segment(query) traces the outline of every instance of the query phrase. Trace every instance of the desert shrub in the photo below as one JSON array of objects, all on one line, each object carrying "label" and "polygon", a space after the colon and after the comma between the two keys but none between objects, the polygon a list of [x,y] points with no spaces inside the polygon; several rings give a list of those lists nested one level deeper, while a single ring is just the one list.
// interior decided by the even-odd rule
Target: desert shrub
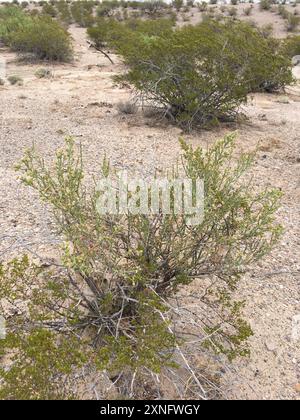
[{"label": "desert shrub", "polygon": [[113,9],[115,9],[108,4],[106,3],[98,6],[96,10],[96,13],[98,17],[110,16],[113,12]]},{"label": "desert shrub", "polygon": [[135,103],[131,101],[128,101],[124,102],[120,102],[117,104],[117,108],[119,112],[119,113],[124,114],[128,114],[128,115],[136,113],[138,108],[137,107]]},{"label": "desert shrub", "polygon": [[145,37],[152,37],[163,36],[173,30],[174,20],[169,18],[150,20],[134,19],[130,19],[124,23],[117,22],[115,19],[97,19],[97,25],[87,29],[88,37],[93,41],[96,46],[101,48],[108,44],[108,45],[116,47],[121,43],[122,44],[126,43],[130,44],[137,35],[139,35],[146,39]]},{"label": "desert shrub", "polygon": [[27,16],[20,8],[9,6],[11,7],[6,7],[0,8],[0,39],[3,43],[8,44],[12,35],[19,30],[26,27],[31,24],[31,20],[29,16]]},{"label": "desert shrub", "polygon": [[236,8],[234,7],[230,7],[229,9],[228,7],[228,12],[229,16],[234,17],[236,17],[238,13]]},{"label": "desert shrub", "polygon": [[286,38],[286,39],[282,41],[282,49],[284,54],[291,58],[297,55],[300,55],[300,35],[293,35],[295,36],[290,36]]},{"label": "desert shrub", "polygon": [[261,0],[260,3],[260,10],[270,10],[272,6],[272,2],[269,0]]},{"label": "desert shrub", "polygon": [[204,12],[207,11],[208,7],[208,4],[206,2],[202,2],[200,3],[199,3],[198,7],[200,12]]},{"label": "desert shrub", "polygon": [[286,8],[283,4],[279,4],[278,7],[278,11],[279,15],[283,17],[285,20],[288,17],[289,13],[286,9]]},{"label": "desert shrub", "polygon": [[264,38],[269,38],[273,34],[274,28],[272,24],[266,24],[258,28],[259,32],[261,33]]},{"label": "desert shrub", "polygon": [[[274,220],[281,193],[275,190],[255,193],[243,175],[252,165],[254,155],[244,155],[233,165],[234,135],[217,142],[208,152],[199,148],[194,150],[182,141],[183,165],[172,171],[174,182],[181,174],[192,180],[203,179],[206,186],[204,219],[190,225],[192,214],[177,214],[171,201],[173,211],[167,215],[158,209],[156,214],[138,214],[134,211],[121,214],[100,213],[98,205],[102,193],[97,186],[86,187],[81,153],[68,138],[66,148],[58,151],[53,167],[49,167],[34,149],[27,152],[19,167],[24,183],[37,191],[42,199],[50,205],[60,233],[64,236],[66,245],[60,268],[38,267],[25,257],[0,266],[0,303],[7,297],[15,308],[22,299],[26,308],[15,310],[16,316],[7,318],[7,339],[0,341],[0,355],[14,355],[10,369],[0,371],[2,379],[0,395],[5,398],[55,398],[69,394],[57,386],[64,375],[70,375],[75,366],[94,365],[100,370],[106,370],[113,377],[126,379],[132,397],[136,387],[142,387],[143,382],[135,383],[142,373],[150,372],[158,374],[166,367],[172,372],[179,366],[175,354],[184,354],[184,332],[175,321],[196,325],[195,333],[205,349],[232,357],[249,355],[247,340],[253,332],[241,314],[243,303],[235,301],[233,296],[240,278],[249,264],[261,259],[278,242],[282,229]],[[196,319],[189,311],[185,316],[185,307],[178,294],[182,288],[190,284],[195,278],[199,279],[197,306],[200,311]],[[105,158],[102,175],[104,179],[118,177]],[[189,366],[189,380],[196,384],[198,380]],[[172,309],[177,298],[181,302],[178,308]]]},{"label": "desert shrub", "polygon": [[93,11],[93,5],[91,2],[87,1],[76,1],[71,3],[70,10],[71,14],[74,20],[79,26],[83,27],[87,27],[92,26],[94,22]]},{"label": "desert shrub", "polygon": [[237,0],[231,0],[231,4],[234,6],[235,6],[240,2]]},{"label": "desert shrub", "polygon": [[55,7],[49,3],[45,3],[42,9],[42,13],[48,15],[52,17],[56,17],[57,15],[57,11]]},{"label": "desert shrub", "polygon": [[296,31],[299,26],[300,22],[300,17],[289,12],[286,18],[286,28],[288,32],[291,32]]},{"label": "desert shrub", "polygon": [[12,33],[9,40],[9,45],[13,50],[23,54],[30,54],[39,59],[57,61],[69,61],[72,57],[72,47],[69,35],[57,22],[46,16],[40,17],[32,17],[28,25]]},{"label": "desert shrub", "polygon": [[15,75],[11,75],[7,77],[7,79],[11,85],[16,85],[21,86],[23,83],[23,79],[19,76]]},{"label": "desert shrub", "polygon": [[1,78],[0,79],[0,86],[4,86],[5,84],[5,80]]},{"label": "desert shrub", "polygon": [[[141,100],[156,104],[166,110],[166,115],[178,124],[187,128],[197,125],[202,126],[208,126],[222,120],[230,120],[234,118],[240,105],[246,101],[247,93],[251,91],[263,90],[274,91],[282,88],[293,81],[290,61],[284,56],[279,53],[276,42],[272,40],[267,40],[255,29],[246,24],[238,22],[230,22],[220,23],[209,20],[195,27],[190,26],[165,33],[163,36],[153,38],[132,34],[130,42],[125,38],[120,37],[117,47],[118,52],[122,55],[129,70],[121,79],[131,83],[141,95]],[[226,45],[226,49],[221,46]]]},{"label": "desert shrub", "polygon": [[59,15],[59,19],[63,22],[67,24],[71,24],[72,22],[72,17],[70,11],[69,5],[66,1],[62,0],[61,0],[57,2],[56,7],[58,11]]},{"label": "desert shrub", "polygon": [[172,0],[172,4],[174,8],[178,11],[182,8],[184,4],[183,0]]},{"label": "desert shrub", "polygon": [[145,1],[141,3],[141,9],[143,13],[153,18],[161,16],[166,8],[168,8],[168,5],[162,1],[158,0],[152,0],[148,1]]},{"label": "desert shrub", "polygon": [[35,73],[35,76],[40,79],[43,78],[50,78],[52,77],[52,73],[50,69],[44,68],[39,68],[41,69],[37,69]]}]

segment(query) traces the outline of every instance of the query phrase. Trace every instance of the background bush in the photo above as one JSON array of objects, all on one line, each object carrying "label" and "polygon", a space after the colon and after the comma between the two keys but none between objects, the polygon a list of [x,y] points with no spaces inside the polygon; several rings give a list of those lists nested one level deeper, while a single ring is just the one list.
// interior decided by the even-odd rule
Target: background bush
[{"label": "background bush", "polygon": [[29,16],[17,9],[13,8],[8,8],[3,17],[0,13],[0,36],[3,41],[7,45],[13,50],[21,54],[29,54],[38,59],[57,61],[68,61],[72,59],[72,46],[69,34],[61,27],[59,23],[54,20],[49,16]]},{"label": "background bush", "polygon": [[297,55],[300,55],[300,35],[296,35],[294,36],[290,36],[283,41],[282,44],[283,54],[285,54],[289,57],[291,58]]},{"label": "background bush", "polygon": [[173,29],[168,28],[157,34],[140,30],[135,31],[127,24],[116,27],[114,33],[119,35],[107,41],[124,57],[125,63],[130,70],[121,78],[132,84],[141,95],[141,99],[161,107],[165,110],[166,115],[185,128],[196,126],[208,126],[218,121],[231,120],[236,116],[239,106],[247,100],[247,93],[255,91],[278,91],[293,82],[290,60],[281,52],[279,42],[265,37],[256,29],[245,23],[231,21],[223,23],[217,22],[210,19],[199,25]]}]

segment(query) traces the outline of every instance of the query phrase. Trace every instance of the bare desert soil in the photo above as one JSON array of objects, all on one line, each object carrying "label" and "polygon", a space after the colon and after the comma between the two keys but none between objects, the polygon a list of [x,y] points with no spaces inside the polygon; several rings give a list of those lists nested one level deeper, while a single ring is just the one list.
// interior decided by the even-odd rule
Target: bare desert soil
[{"label": "bare desert soil", "polygon": [[[2,86],[0,92],[0,260],[4,260],[19,252],[29,252],[48,258],[56,257],[60,239],[55,235],[49,213],[32,191],[21,186],[13,167],[33,143],[48,161],[56,150],[63,145],[65,136],[70,135],[83,144],[84,156],[88,173],[96,176],[102,158],[105,153],[116,167],[134,171],[144,176],[152,175],[156,169],[172,166],[179,154],[178,137],[183,133],[177,128],[146,118],[142,114],[130,115],[119,115],[116,105],[119,101],[129,99],[132,94],[129,89],[116,86],[110,77],[120,72],[122,65],[112,54],[115,64],[111,65],[101,54],[87,48],[84,29],[72,27],[76,56],[75,63],[68,65],[49,66],[53,72],[53,79],[37,79],[34,74],[40,64],[19,64],[13,54],[4,49],[0,49],[0,58],[7,60],[7,74],[18,74],[24,78],[24,86]],[[235,126],[223,126],[213,131],[203,131],[186,135],[186,139],[193,145],[207,147],[226,133],[237,130],[239,152],[255,149],[258,145],[258,154],[253,172],[254,186],[262,188],[273,186],[282,189],[285,194],[278,218],[285,225],[285,235],[279,247],[259,266],[254,268],[242,281],[238,296],[247,299],[245,315],[250,322],[255,334],[250,343],[252,350],[250,359],[238,360],[225,369],[222,381],[224,396],[230,399],[300,399],[296,386],[300,381],[300,343],[292,340],[292,318],[300,313],[300,85],[288,89],[286,94],[277,95],[261,94],[253,95],[244,111],[248,117],[248,122]],[[300,79],[300,66],[294,72]]]}]

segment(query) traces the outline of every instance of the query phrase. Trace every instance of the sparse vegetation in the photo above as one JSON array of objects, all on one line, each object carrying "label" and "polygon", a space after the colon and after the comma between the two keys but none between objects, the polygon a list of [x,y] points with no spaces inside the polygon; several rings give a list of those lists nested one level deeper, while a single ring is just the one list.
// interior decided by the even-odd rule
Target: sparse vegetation
[{"label": "sparse vegetation", "polygon": [[0,13],[0,38],[13,50],[21,54],[30,55],[35,58],[44,60],[61,61],[70,61],[72,58],[72,48],[70,38],[67,32],[55,21],[49,16],[30,16],[19,10],[14,8],[7,8],[3,14]]},{"label": "sparse vegetation", "polygon": [[300,55],[300,35],[293,35],[295,36],[290,36],[285,40],[282,43],[283,53],[286,54],[291,58],[297,55]]},{"label": "sparse vegetation", "polygon": [[299,26],[300,22],[300,17],[291,13],[289,13],[286,18],[286,27],[288,32],[292,32],[296,31]]},{"label": "sparse vegetation", "polygon": [[50,78],[52,77],[52,73],[50,69],[44,68],[39,68],[41,69],[37,69],[35,73],[35,76],[40,79],[43,78]]},{"label": "sparse vegetation", "polygon": [[272,2],[269,0],[261,0],[259,6],[260,4],[260,10],[270,10],[272,6]]},{"label": "sparse vegetation", "polygon": [[15,75],[11,75],[7,77],[7,79],[11,85],[15,85],[20,86],[23,84],[23,79],[19,76]]}]

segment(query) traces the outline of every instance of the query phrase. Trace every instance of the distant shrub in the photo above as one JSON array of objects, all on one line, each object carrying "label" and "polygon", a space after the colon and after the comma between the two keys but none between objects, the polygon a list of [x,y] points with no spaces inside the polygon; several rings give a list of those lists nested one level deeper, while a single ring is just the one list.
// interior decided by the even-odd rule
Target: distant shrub
[{"label": "distant shrub", "polygon": [[283,4],[279,4],[278,7],[278,14],[284,18],[285,20],[288,17],[289,13],[286,8]]},{"label": "distant shrub", "polygon": [[293,35],[295,36],[290,36],[284,40],[282,42],[282,47],[283,53],[287,54],[287,56],[291,58],[297,55],[300,55],[300,35]]},{"label": "distant shrub", "polygon": [[96,8],[96,13],[98,17],[110,16],[112,14],[113,10],[113,8],[109,6],[109,5],[105,3],[106,4],[102,4]]},{"label": "distant shrub", "polygon": [[20,9],[16,7],[10,6],[8,7],[0,7],[0,39],[4,44],[8,45],[12,36],[17,32],[30,25],[31,23],[31,17],[27,15]]},{"label": "distant shrub", "polygon": [[72,57],[72,47],[69,35],[59,24],[49,16],[30,15],[18,8],[12,7],[0,8],[0,39],[5,44],[15,51],[21,54],[31,54],[34,58],[58,61],[69,61]]},{"label": "distant shrub", "polygon": [[198,7],[200,12],[204,12],[207,11],[208,7],[208,3],[202,1],[202,2],[198,4]]},{"label": "distant shrub", "polygon": [[69,5],[66,1],[60,0],[57,4],[56,6],[59,13],[58,17],[59,17],[60,20],[68,25],[72,23],[73,20],[72,17],[70,10]]},{"label": "distant shrub", "polygon": [[255,29],[246,24],[239,22],[231,22],[221,23],[209,20],[195,27],[191,26],[164,33],[162,37],[145,37],[131,32],[131,38],[121,36],[115,45],[118,51],[124,58],[129,70],[122,78],[133,85],[141,94],[142,101],[158,103],[166,110],[166,115],[181,126],[191,127],[195,125],[207,126],[223,120],[232,120],[235,116],[240,105],[246,101],[248,92],[261,90],[276,91],[293,82],[290,60],[279,52],[278,43],[271,39],[266,39]]},{"label": "distant shrub", "polygon": [[30,54],[38,59],[56,61],[70,61],[72,58],[72,47],[69,35],[58,23],[49,17],[44,16],[42,17],[33,17],[27,26],[22,28],[11,34],[9,41],[9,45],[13,50],[23,54]]},{"label": "distant shrub", "polygon": [[296,31],[299,26],[300,22],[300,17],[289,12],[286,18],[286,28],[288,32],[292,32]]},{"label": "distant shrub", "polygon": [[229,9],[228,7],[228,12],[229,16],[234,17],[236,17],[238,13],[236,8],[234,7],[230,7]]},{"label": "distant shrub", "polygon": [[23,84],[23,80],[20,76],[14,75],[10,75],[7,79],[11,85],[16,85],[21,86]]},{"label": "distant shrub", "polygon": [[76,1],[71,3],[70,9],[72,16],[74,20],[79,26],[83,27],[87,27],[92,26],[94,22],[93,9],[94,4],[88,1]]},{"label": "distant shrub", "polygon": [[261,33],[264,38],[269,38],[273,34],[274,28],[272,24],[266,24],[257,29]]},{"label": "distant shrub", "polygon": [[4,86],[5,84],[5,80],[1,78],[0,79],[0,86]]},{"label": "distant shrub", "polygon": [[49,3],[45,3],[43,6],[42,11],[42,13],[48,15],[52,17],[56,17],[57,15],[57,11],[55,7]]},{"label": "distant shrub", "polygon": [[35,73],[35,76],[40,79],[43,78],[50,78],[52,77],[52,73],[50,69],[44,68],[39,68],[41,69],[37,69]]},{"label": "distant shrub", "polygon": [[169,33],[173,30],[174,21],[173,19],[165,18],[152,20],[132,19],[127,20],[125,23],[121,23],[113,19],[105,19],[101,18],[97,20],[97,25],[89,28],[87,30],[88,37],[93,41],[96,46],[101,48],[108,44],[115,47],[120,43],[122,44],[125,42],[130,43],[134,37],[138,34],[146,39],[145,37],[155,38],[153,37],[163,36]]},{"label": "distant shrub", "polygon": [[183,0],[172,0],[172,4],[174,8],[178,11],[182,8],[184,4]]},{"label": "distant shrub", "polygon": [[261,0],[259,4],[260,10],[270,10],[272,6],[272,4],[271,0]]}]

